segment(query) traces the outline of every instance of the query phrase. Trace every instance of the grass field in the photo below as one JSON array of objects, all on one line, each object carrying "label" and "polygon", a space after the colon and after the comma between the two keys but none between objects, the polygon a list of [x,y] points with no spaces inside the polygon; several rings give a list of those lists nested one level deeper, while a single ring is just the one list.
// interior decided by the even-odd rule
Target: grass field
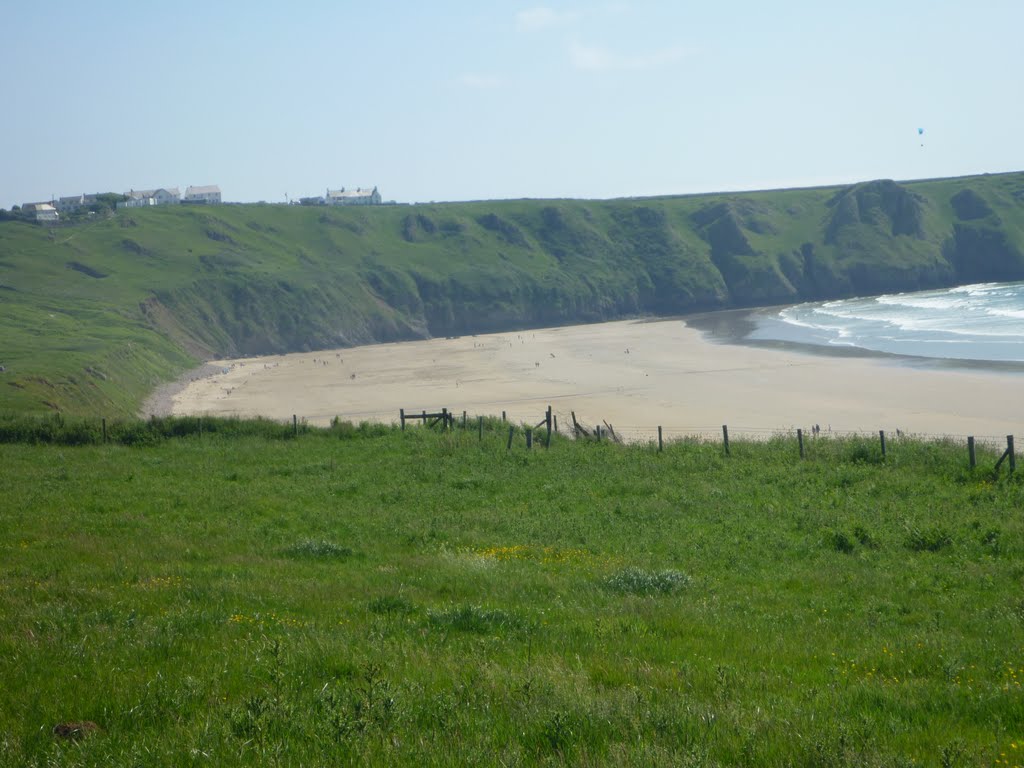
[{"label": "grass field", "polygon": [[[731,457],[712,444],[683,441],[657,449],[555,440],[550,450],[505,449],[505,433],[493,422],[484,435],[341,425],[289,437],[287,430],[255,426],[249,436],[218,431],[118,445],[0,444],[0,764],[7,766],[316,765],[1024,765],[1024,487],[1018,477],[992,476],[996,455],[982,452],[972,473],[963,446],[896,440],[882,462],[875,442],[851,438],[812,441],[802,462],[791,438],[732,445]],[[100,729],[81,741],[55,738],[55,724],[88,720]]]}]

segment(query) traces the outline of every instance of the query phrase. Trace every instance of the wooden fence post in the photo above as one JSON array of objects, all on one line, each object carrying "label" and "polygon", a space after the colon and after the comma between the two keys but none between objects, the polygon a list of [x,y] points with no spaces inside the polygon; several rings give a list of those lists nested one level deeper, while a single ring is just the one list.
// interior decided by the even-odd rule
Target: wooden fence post
[{"label": "wooden fence post", "polygon": [[994,473],[998,476],[999,468],[1004,460],[1009,459],[1010,472],[1012,473],[1015,469],[1015,459],[1014,440],[1013,435],[1007,435],[1007,447],[1006,449],[997,462],[994,469]]},{"label": "wooden fence post", "polygon": [[599,442],[601,441],[601,426],[597,425],[595,428],[596,439],[598,443]]},{"label": "wooden fence post", "polygon": [[663,451],[663,441],[662,426],[658,425],[658,449],[659,453]]},{"label": "wooden fence post", "polygon": [[467,428],[467,413],[464,409],[462,417],[462,428],[465,429]]},{"label": "wooden fence post", "polygon": [[727,425],[723,425],[722,428],[723,436],[724,450],[726,455],[730,455],[729,443],[728,430]]},{"label": "wooden fence post", "polygon": [[804,457],[804,449],[803,436],[802,429],[798,428],[797,430],[797,434],[799,449],[799,454],[801,459],[805,458]]},{"label": "wooden fence post", "polygon": [[554,415],[553,418],[554,429],[555,433],[558,433],[558,422],[557,415]]},{"label": "wooden fence post", "polygon": [[478,439],[482,442],[483,430],[483,417],[479,415],[478,420]]},{"label": "wooden fence post", "polygon": [[879,430],[879,433],[882,459],[886,459],[886,448],[885,435],[884,430]]},{"label": "wooden fence post", "polygon": [[298,435],[297,416],[296,414],[293,414],[293,432],[296,437]]},{"label": "wooden fence post", "polygon": [[528,450],[532,448],[532,429],[527,427],[526,432],[526,446]]},{"label": "wooden fence post", "polygon": [[448,423],[449,415],[446,407],[442,409],[442,431],[448,431]]},{"label": "wooden fence post", "polygon": [[104,417],[102,420],[102,436],[103,444],[107,444],[107,433],[106,420]]},{"label": "wooden fence post", "polygon": [[969,466],[973,470],[976,466],[975,437],[969,435],[968,440]]},{"label": "wooden fence post", "polygon": [[508,438],[507,445],[507,450],[510,450],[512,446],[514,431],[514,425],[510,425]]},{"label": "wooden fence post", "polygon": [[401,431],[405,431],[405,419],[404,408],[400,408],[400,415]]},{"label": "wooden fence post", "polygon": [[552,408],[549,404],[546,414],[546,430],[547,428],[545,448],[550,448],[552,433]]},{"label": "wooden fence post", "polygon": [[502,412],[502,421],[503,423],[506,422],[506,412],[504,409]]}]

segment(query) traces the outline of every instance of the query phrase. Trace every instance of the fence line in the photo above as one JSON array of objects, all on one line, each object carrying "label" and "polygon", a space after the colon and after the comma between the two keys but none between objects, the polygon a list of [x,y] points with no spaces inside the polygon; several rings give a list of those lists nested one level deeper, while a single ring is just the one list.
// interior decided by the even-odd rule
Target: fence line
[{"label": "fence line", "polygon": [[[730,427],[726,424],[714,428],[704,425],[697,427],[677,427],[628,425],[616,427],[606,421],[589,428],[571,411],[572,429],[565,432],[559,432],[557,416],[549,405],[544,416],[536,425],[523,424],[527,450],[533,447],[533,431],[546,426],[545,447],[550,447],[552,433],[561,434],[574,439],[601,441],[603,436],[616,442],[656,445],[658,452],[663,452],[665,434],[684,440],[696,440],[709,443],[720,440],[726,457],[730,455]],[[748,427],[733,428],[733,435],[763,441],[787,439],[796,441],[799,458],[803,460],[807,455],[805,449],[819,440],[838,439],[853,437],[877,439],[880,457],[884,461],[887,457],[887,434],[885,430],[833,430],[830,425],[825,432],[816,424],[807,432],[801,427],[778,428]],[[888,433],[888,439],[896,446],[900,440],[951,441],[966,439],[971,470],[976,467],[975,443],[980,442],[991,447],[997,447],[1003,438],[995,435],[970,435],[910,433],[897,429],[895,435]],[[1010,473],[1015,472],[1016,456],[1013,434],[1006,434],[1006,447],[993,468],[996,475],[1006,459]],[[510,424],[506,450],[512,450],[515,426]],[[479,440],[483,440],[483,416],[478,416]],[[462,429],[467,430],[467,413],[463,410]],[[408,417],[401,408],[402,430]],[[502,410],[501,423],[506,423],[507,413]],[[454,428],[453,421],[445,421],[446,428]]]},{"label": "fence line", "polygon": [[[722,425],[702,425],[682,426],[660,425],[625,425],[615,424],[615,430],[622,437],[635,438],[629,441],[645,442],[657,439],[658,430],[661,429],[665,438],[691,438],[720,439],[722,435]],[[771,439],[779,437],[787,437],[796,438],[798,430],[802,430],[804,439],[810,441],[832,437],[869,437],[878,435],[878,430],[872,429],[848,430],[833,429],[829,430],[824,429],[816,436],[806,427],[788,427],[782,428],[738,426],[728,423],[729,438],[738,438]],[[965,433],[945,433],[911,432],[900,430],[899,434],[889,431],[885,432],[887,440],[911,439],[932,440],[954,439],[965,440],[970,436]],[[1001,443],[1005,439],[1005,435],[984,435],[976,434],[972,436],[980,443],[989,444]]]},{"label": "fence line", "polygon": [[[525,438],[527,448],[532,449],[535,442],[550,449],[552,435],[558,434],[569,439],[602,441],[655,446],[659,452],[663,450],[665,441],[697,441],[709,444],[721,444],[724,455],[730,455],[730,435],[741,440],[764,442],[780,440],[794,442],[800,459],[804,458],[817,441],[855,437],[876,442],[879,457],[885,461],[888,448],[897,452],[900,440],[966,442],[970,468],[976,468],[976,444],[980,443],[990,449],[1006,446],[993,469],[997,474],[1005,461],[1011,474],[1015,471],[1016,457],[1013,434],[999,435],[971,435],[897,432],[888,434],[885,430],[819,430],[816,425],[808,431],[801,427],[775,428],[724,425],[674,426],[614,425],[604,421],[588,426],[571,411],[571,423],[563,417],[564,429],[560,429],[557,416],[549,405],[538,421],[522,421],[517,425],[507,418],[507,411],[502,411],[500,422],[495,415],[487,419],[508,429],[507,449],[511,450],[517,434]],[[65,442],[45,437],[55,424],[60,434],[70,433],[67,444],[125,442],[123,427],[113,422],[117,435],[110,435],[106,418],[96,417],[66,421],[60,414],[39,422],[51,425],[39,432],[24,422],[0,422],[0,442],[40,441],[45,442]],[[480,442],[484,439],[484,416],[474,415],[475,425],[470,423],[468,412],[463,410],[461,419],[456,419],[454,411],[444,408],[439,412],[408,412],[403,408],[399,412],[403,432],[408,421],[420,421],[423,428],[465,432],[476,431]],[[204,427],[204,415],[139,420],[127,428],[132,432],[128,443],[141,439],[139,431],[163,433],[165,437],[197,434],[202,439]],[[276,424],[276,430],[287,430],[288,437],[297,437],[310,429],[306,419],[293,414],[290,423],[258,418],[250,421]],[[330,429],[348,423],[336,416]],[[216,417],[207,429],[219,432]],[[364,422],[357,427],[362,430],[374,422]],[[377,422],[377,429],[388,429],[384,423]],[[247,420],[228,417],[227,422]],[[399,426],[392,420],[391,427]]]},{"label": "fence line", "polygon": [[[663,424],[623,424],[615,423],[610,425],[621,442],[632,443],[658,442],[659,431],[664,442],[683,439],[721,440],[723,423],[679,425]],[[809,425],[795,425],[772,427],[747,425],[725,422],[730,439],[747,440],[769,440],[784,437],[796,439],[798,430],[802,430],[805,443],[810,446],[814,441],[834,437],[879,437],[878,428],[852,429],[836,429],[824,426],[817,434]],[[498,416],[461,411],[462,416],[455,418],[456,410],[449,408],[439,408],[433,411],[407,409],[399,409],[399,419],[392,422],[396,424],[426,418],[432,420],[447,417],[450,428],[470,426],[470,419],[489,418],[510,424],[527,425],[535,429],[544,424],[548,411],[516,419],[503,409]],[[979,445],[996,446],[1004,443],[1006,435],[1015,430],[1009,423],[1007,431],[1001,434],[979,434],[893,430],[885,430],[885,440],[890,441],[908,439],[931,441],[974,439]],[[570,437],[574,435],[573,421],[569,413],[558,414],[550,410],[551,433]],[[598,425],[602,426],[602,434],[608,434],[607,422],[600,419],[589,421],[580,418],[579,423],[591,431]],[[305,418],[292,415],[286,419],[294,428],[297,418],[300,425],[307,423]],[[335,420],[346,421],[340,414]]]}]

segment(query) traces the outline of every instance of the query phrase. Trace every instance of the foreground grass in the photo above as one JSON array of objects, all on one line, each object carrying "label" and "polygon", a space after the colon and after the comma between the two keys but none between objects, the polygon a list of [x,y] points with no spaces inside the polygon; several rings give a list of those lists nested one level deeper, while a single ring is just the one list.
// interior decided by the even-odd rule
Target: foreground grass
[{"label": "foreground grass", "polygon": [[[1023,486],[1018,480],[967,470],[963,447],[895,441],[885,464],[859,441],[817,441],[801,463],[791,441],[733,445],[730,458],[714,445],[681,442],[656,450],[556,441],[551,450],[506,450],[503,434],[376,430],[310,432],[291,439],[196,434],[139,447],[0,445],[0,765],[518,765],[1024,765],[1024,563]],[[102,730],[80,741],[61,741],[50,733],[55,723],[93,720]]]}]

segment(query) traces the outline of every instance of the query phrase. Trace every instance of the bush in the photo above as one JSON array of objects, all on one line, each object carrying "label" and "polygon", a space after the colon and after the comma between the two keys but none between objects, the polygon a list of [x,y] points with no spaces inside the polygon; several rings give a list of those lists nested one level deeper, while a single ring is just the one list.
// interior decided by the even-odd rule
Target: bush
[{"label": "bush", "polygon": [[852,553],[855,548],[855,544],[845,532],[841,531],[832,532],[831,539],[832,548],[839,552],[846,554]]}]

